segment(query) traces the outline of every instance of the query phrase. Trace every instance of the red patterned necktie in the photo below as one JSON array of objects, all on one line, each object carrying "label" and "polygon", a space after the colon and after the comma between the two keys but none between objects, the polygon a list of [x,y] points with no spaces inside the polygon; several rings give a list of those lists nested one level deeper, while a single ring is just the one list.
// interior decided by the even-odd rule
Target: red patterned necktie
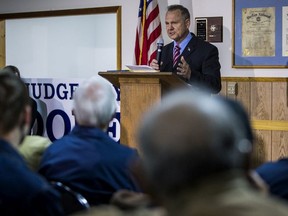
[{"label": "red patterned necktie", "polygon": [[177,63],[180,55],[180,48],[178,44],[176,44],[175,48],[174,46],[173,55],[173,66],[174,68]]}]

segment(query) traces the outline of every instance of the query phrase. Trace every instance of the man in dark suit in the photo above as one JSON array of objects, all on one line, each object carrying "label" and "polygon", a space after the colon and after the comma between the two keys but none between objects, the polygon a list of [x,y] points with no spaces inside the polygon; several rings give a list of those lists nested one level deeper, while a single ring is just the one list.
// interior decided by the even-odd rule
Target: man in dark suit
[{"label": "man in dark suit", "polygon": [[[186,8],[181,5],[170,5],[168,8],[165,19],[166,29],[168,36],[174,41],[163,47],[161,61],[159,66],[156,59],[152,60],[150,66],[157,70],[168,72],[171,71],[176,73],[186,81],[194,86],[201,86],[210,89],[212,93],[218,93],[221,89],[221,80],[220,69],[221,67],[219,62],[218,49],[213,45],[196,37],[194,34],[189,32],[190,20],[190,14],[187,8]],[[178,56],[175,50],[179,45],[179,51]]]}]

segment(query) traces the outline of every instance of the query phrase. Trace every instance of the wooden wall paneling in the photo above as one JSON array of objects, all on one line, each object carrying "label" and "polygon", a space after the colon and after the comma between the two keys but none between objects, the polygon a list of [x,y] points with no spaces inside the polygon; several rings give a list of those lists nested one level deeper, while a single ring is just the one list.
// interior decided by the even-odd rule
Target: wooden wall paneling
[{"label": "wooden wall paneling", "polygon": [[[272,120],[284,121],[288,121],[288,101],[287,103],[288,98],[287,91],[288,87],[287,82],[275,82],[273,83],[272,84]],[[272,134],[272,160],[276,160],[282,157],[288,157],[288,131],[273,131]]]},{"label": "wooden wall paneling", "polygon": [[237,85],[237,93],[236,97],[237,101],[240,101],[243,105],[246,110],[246,111],[250,116],[251,110],[251,86],[250,82],[238,82]]},{"label": "wooden wall paneling", "polygon": [[250,114],[252,119],[261,120],[271,120],[272,118],[272,104],[271,106],[272,101],[271,98],[272,86],[271,82],[251,82],[251,106],[250,108],[251,112]]},{"label": "wooden wall paneling", "polygon": [[272,137],[271,141],[272,149],[271,156],[271,160],[278,160],[279,158],[288,157],[288,131],[272,131]]},{"label": "wooden wall paneling", "polygon": [[0,68],[4,67],[6,65],[5,52],[5,20],[1,20],[0,23]]},{"label": "wooden wall paneling", "polygon": [[287,99],[288,101],[287,88],[287,83],[283,82],[275,82],[273,83],[272,84],[272,120],[279,120],[288,121],[288,106]]},{"label": "wooden wall paneling", "polygon": [[218,93],[221,95],[226,96],[227,94],[227,82],[225,81],[221,81],[222,88],[220,92]]},{"label": "wooden wall paneling", "polygon": [[266,161],[271,161],[271,153],[272,149],[271,136],[272,131],[257,130],[253,130],[254,138],[254,143],[252,157],[252,167],[254,167],[254,168]]},{"label": "wooden wall paneling", "polygon": [[[250,112],[251,119],[264,120],[271,120],[272,116],[271,101],[272,103],[271,96],[272,86],[271,82],[251,82],[251,114]],[[256,152],[253,152],[256,158],[255,165],[260,164],[264,161],[268,161],[272,160],[272,146],[271,139],[272,131],[258,131],[255,133],[256,137],[254,144]]]}]

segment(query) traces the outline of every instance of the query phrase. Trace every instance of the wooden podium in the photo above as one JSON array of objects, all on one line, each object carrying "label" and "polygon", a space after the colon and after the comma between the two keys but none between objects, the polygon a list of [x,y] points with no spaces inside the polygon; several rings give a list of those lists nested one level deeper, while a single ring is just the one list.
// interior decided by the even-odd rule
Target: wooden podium
[{"label": "wooden podium", "polygon": [[120,88],[120,142],[125,145],[132,147],[137,148],[136,138],[136,134],[139,122],[142,116],[155,102],[160,101],[162,96],[167,92],[172,89],[183,86],[187,85],[185,81],[181,79],[175,74],[171,72],[99,72],[99,76],[100,75],[108,80],[115,86]]}]

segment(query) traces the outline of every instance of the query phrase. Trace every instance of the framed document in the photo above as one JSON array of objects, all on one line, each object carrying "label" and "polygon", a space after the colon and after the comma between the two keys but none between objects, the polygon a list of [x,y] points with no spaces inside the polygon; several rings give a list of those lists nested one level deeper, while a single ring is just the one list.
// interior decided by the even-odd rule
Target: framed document
[{"label": "framed document", "polygon": [[283,19],[282,28],[282,55],[288,57],[288,6],[284,6],[282,9],[282,21]]},{"label": "framed document", "polygon": [[270,0],[233,0],[233,59],[233,68],[284,68],[288,67],[288,1]]}]

